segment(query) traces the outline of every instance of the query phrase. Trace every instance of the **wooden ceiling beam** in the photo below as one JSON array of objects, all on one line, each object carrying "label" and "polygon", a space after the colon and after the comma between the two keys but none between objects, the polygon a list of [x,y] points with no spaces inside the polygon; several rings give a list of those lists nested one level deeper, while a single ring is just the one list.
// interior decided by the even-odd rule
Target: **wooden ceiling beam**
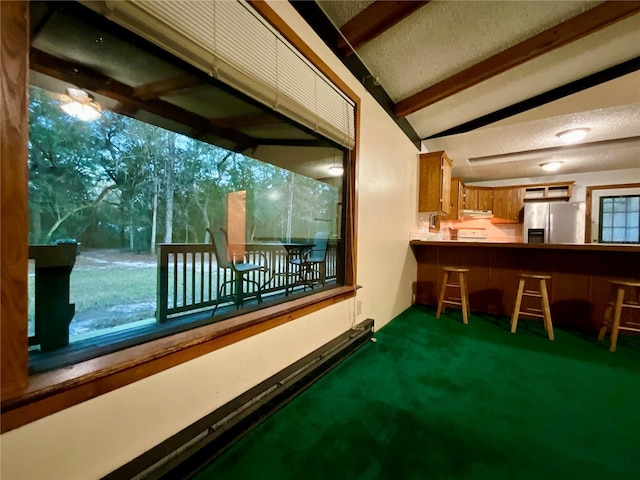
[{"label": "wooden ceiling beam", "polygon": [[340,29],[344,37],[338,40],[338,48],[345,57],[351,55],[354,49],[358,48],[375,38],[429,2],[430,1],[383,1],[377,0],[370,5],[342,26]]},{"label": "wooden ceiling beam", "polygon": [[133,96],[138,99],[145,100],[174,95],[205,85],[203,80],[189,73],[183,73],[167,78],[141,85],[133,88]]},{"label": "wooden ceiling beam", "polygon": [[612,1],[607,1],[591,9],[480,62],[437,83],[395,104],[394,109],[396,116],[401,118],[440,101],[541,55],[545,54],[640,12],[640,2]]},{"label": "wooden ceiling beam", "polygon": [[224,126],[215,126],[210,123],[209,119],[159,99],[142,100],[134,96],[134,88],[108,77],[93,69],[61,59],[33,48],[30,51],[30,65],[31,69],[58,79],[65,81],[115,100],[129,109],[141,109],[184,125],[190,126],[198,131],[211,134],[236,143],[238,151],[242,151],[257,146],[257,140],[253,137]]},{"label": "wooden ceiling beam", "polygon": [[249,115],[225,118],[214,118],[210,119],[211,125],[225,125],[230,128],[238,129],[240,130],[246,128],[259,127],[280,126],[288,123],[275,115],[264,113],[265,114]]}]

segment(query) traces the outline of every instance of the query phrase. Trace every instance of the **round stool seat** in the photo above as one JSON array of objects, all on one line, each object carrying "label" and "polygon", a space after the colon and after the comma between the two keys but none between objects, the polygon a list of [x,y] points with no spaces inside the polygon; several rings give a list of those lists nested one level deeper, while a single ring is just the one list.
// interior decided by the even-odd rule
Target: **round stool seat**
[{"label": "round stool seat", "polygon": [[448,272],[455,273],[465,273],[470,271],[471,270],[467,268],[449,267],[443,267],[443,270]]},{"label": "round stool seat", "polygon": [[530,273],[522,273],[518,275],[518,276],[522,278],[528,278],[542,280],[549,280],[551,279],[551,275],[544,274]]},{"label": "round stool seat", "polygon": [[610,283],[614,285],[618,285],[623,286],[640,288],[640,282],[629,281],[623,280],[609,280]]}]

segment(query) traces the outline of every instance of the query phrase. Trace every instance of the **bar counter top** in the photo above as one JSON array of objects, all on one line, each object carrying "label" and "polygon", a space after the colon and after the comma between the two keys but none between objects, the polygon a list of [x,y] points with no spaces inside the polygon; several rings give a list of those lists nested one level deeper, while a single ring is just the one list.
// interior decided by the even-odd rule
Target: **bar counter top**
[{"label": "bar counter top", "polygon": [[489,241],[475,242],[454,240],[442,241],[433,241],[411,240],[409,244],[413,247],[420,246],[453,246],[489,248],[493,247],[527,249],[571,250],[584,251],[635,252],[640,254],[640,245],[620,244],[599,244],[595,243],[583,244],[542,244],[520,243],[496,242],[487,242]]},{"label": "bar counter top", "polygon": [[[429,305],[437,305],[444,267],[448,266],[468,268],[467,281],[471,311],[510,316],[513,310],[518,283],[518,274],[526,272],[548,274],[552,277],[549,283],[549,293],[553,323],[560,327],[582,330],[594,330],[600,328],[605,309],[611,298],[611,280],[640,281],[640,247],[636,245],[570,244],[539,244],[453,241],[431,241],[411,240],[410,245],[417,262],[417,278],[414,302]],[[633,314],[640,317],[640,309]]]}]

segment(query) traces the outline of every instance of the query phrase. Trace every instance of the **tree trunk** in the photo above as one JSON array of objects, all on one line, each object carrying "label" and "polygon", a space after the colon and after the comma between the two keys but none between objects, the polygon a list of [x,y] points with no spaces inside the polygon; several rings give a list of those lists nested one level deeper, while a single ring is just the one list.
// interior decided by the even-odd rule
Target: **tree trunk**
[{"label": "tree trunk", "polygon": [[150,245],[150,253],[153,254],[155,253],[155,249],[157,230],[158,201],[159,181],[157,171],[154,171],[154,188],[152,208],[152,223]]},{"label": "tree trunk", "polygon": [[175,148],[175,139],[176,135],[173,133],[169,133],[168,140],[168,156],[165,160],[165,195],[166,201],[165,224],[165,230],[164,243],[172,243],[172,235],[174,200],[174,188]]}]

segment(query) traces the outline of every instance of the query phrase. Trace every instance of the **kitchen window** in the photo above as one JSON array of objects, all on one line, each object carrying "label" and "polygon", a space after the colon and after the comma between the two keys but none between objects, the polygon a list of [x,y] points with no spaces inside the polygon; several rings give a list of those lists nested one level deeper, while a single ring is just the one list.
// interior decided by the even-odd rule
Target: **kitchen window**
[{"label": "kitchen window", "polygon": [[627,243],[636,244],[640,243],[640,195],[627,195],[625,196],[612,196],[600,197],[600,228],[598,240],[601,243]]}]

